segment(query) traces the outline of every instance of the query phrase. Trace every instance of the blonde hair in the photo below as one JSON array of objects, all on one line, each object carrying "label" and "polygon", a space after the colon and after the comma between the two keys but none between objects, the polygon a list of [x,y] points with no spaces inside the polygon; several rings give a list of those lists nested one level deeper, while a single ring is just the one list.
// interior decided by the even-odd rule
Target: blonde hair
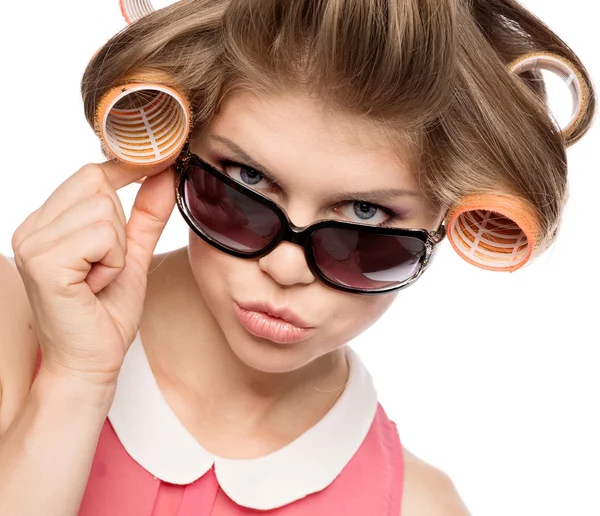
[{"label": "blonde hair", "polygon": [[[138,70],[157,70],[168,74],[174,87],[188,96],[195,129],[204,127],[216,113],[224,97],[241,87],[258,93],[300,88],[334,109],[346,110],[368,119],[409,147],[413,168],[429,199],[444,206],[454,206],[467,193],[494,193],[499,187],[528,202],[539,213],[541,249],[553,243],[567,196],[567,146],[579,140],[591,126],[595,111],[595,95],[589,75],[573,51],[544,23],[513,0],[182,0],[136,21],[109,40],[91,60],[81,81],[86,118],[93,128],[97,104],[104,93]],[[516,58],[533,51],[548,51],[568,59],[579,69],[591,95],[579,129],[566,140],[548,114],[540,72],[527,72],[517,77],[506,66]]]}]

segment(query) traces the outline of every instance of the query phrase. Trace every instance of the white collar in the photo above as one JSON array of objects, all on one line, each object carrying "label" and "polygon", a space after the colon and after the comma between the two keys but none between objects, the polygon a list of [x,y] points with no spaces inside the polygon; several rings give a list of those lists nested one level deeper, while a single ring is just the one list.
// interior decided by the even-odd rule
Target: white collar
[{"label": "white collar", "polygon": [[359,448],[368,433],[377,409],[377,396],[372,379],[358,355],[351,348],[346,347],[349,361],[350,379],[337,402],[319,422],[283,448],[260,458],[236,460],[217,457],[205,450],[185,428],[166,402],[153,375],[138,332],[125,358],[119,377],[115,397],[108,417],[121,443],[130,456],[156,478],[174,484],[184,485],[191,483],[204,475],[214,464],[216,476],[223,491],[238,505],[258,510],[268,510],[282,506],[324,489],[336,478]]}]

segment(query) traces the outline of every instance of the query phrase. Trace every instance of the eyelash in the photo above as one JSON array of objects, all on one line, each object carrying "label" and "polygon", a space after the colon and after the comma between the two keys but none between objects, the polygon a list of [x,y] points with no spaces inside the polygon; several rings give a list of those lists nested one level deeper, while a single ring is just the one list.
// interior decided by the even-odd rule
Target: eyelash
[{"label": "eyelash", "polygon": [[[374,225],[375,227],[390,228],[397,227],[392,224],[403,219],[402,215],[389,208],[358,199],[351,199],[344,201],[339,202],[340,206],[350,202],[363,202],[384,212],[388,219],[378,224]],[[232,166],[242,167],[256,172],[260,174],[268,181],[278,189],[282,190],[280,186],[276,181],[269,178],[261,171],[239,162],[223,157],[217,157],[216,161],[221,172],[225,173],[224,168]]]}]

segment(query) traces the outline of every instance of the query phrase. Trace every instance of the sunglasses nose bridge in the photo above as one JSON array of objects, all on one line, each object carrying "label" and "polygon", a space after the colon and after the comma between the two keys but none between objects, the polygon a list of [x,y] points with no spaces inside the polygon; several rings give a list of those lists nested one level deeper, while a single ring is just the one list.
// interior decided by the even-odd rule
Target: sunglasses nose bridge
[{"label": "sunglasses nose bridge", "polygon": [[301,247],[305,247],[309,236],[309,230],[310,226],[303,227],[299,227],[288,221],[287,227],[284,235],[283,240],[300,246]]}]

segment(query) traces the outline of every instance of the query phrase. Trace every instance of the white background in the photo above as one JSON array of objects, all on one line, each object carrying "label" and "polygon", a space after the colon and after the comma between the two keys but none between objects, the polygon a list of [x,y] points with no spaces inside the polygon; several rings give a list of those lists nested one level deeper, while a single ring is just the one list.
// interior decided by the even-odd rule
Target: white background
[{"label": "white background", "polygon": [[[418,455],[449,473],[473,514],[489,516],[600,516],[600,428],[599,321],[600,253],[597,212],[600,175],[597,156],[600,129],[597,123],[582,141],[569,149],[570,198],[556,246],[530,266],[513,274],[481,271],[460,260],[446,241],[434,265],[417,284],[402,293],[388,314],[354,343],[375,378],[383,406],[398,425],[403,442]],[[96,49],[123,26],[117,0],[5,2],[1,16],[1,120],[0,253],[12,256],[11,236],[16,227],[51,194],[55,187],[85,163],[103,160],[97,140],[84,119],[78,84],[85,66]],[[590,1],[527,0],[523,2],[573,47],[596,80],[600,77],[597,20],[589,14]],[[187,244],[187,228],[176,211],[156,251],[163,252]],[[127,214],[130,209],[137,186],[133,185],[120,191]]]}]

